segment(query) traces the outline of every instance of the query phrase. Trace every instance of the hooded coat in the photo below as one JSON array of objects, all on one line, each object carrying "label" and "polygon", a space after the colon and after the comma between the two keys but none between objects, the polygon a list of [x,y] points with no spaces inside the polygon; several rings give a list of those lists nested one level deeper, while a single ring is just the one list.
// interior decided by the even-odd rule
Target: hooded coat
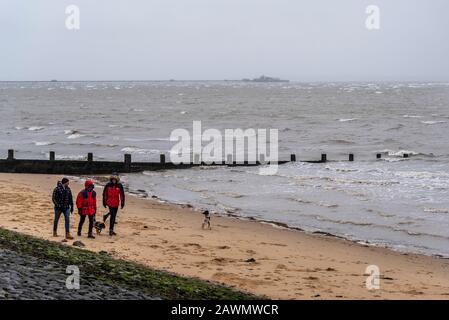
[{"label": "hooded coat", "polygon": [[[121,204],[121,207],[124,207],[125,203],[125,195],[123,186],[119,181],[119,179],[115,177],[111,177],[111,181],[107,184],[106,185],[103,191],[103,206],[109,206],[107,207],[118,208]],[[112,183],[113,178],[114,179],[118,182],[116,184]]]},{"label": "hooded coat", "polygon": [[94,189],[94,185],[92,181],[88,179],[85,183],[85,189],[81,190],[77,197],[76,204],[79,211],[81,215],[87,215],[91,216],[96,214],[97,207],[96,200],[96,192],[92,189]]}]

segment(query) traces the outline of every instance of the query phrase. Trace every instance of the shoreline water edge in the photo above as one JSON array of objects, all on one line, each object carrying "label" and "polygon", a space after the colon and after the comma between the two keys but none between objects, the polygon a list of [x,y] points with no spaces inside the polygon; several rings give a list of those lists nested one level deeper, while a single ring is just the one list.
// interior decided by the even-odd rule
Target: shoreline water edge
[{"label": "shoreline water edge", "polygon": [[[245,221],[250,221],[268,225],[272,227],[282,229],[305,233],[311,235],[319,235],[352,242],[360,245],[378,247],[404,254],[417,254],[444,259],[449,259],[449,255],[440,254],[436,253],[432,254],[424,251],[419,251],[408,248],[399,248],[385,244],[374,243],[369,240],[359,239],[344,236],[320,230],[310,231],[300,227],[290,225],[282,222],[271,220],[267,220],[251,216],[244,216],[236,214],[223,212],[213,212],[215,216]],[[137,198],[152,201],[156,201],[163,204],[172,205],[176,206],[182,209],[190,210],[199,214],[204,211],[205,208],[197,207],[189,203],[181,203],[163,199],[156,195],[149,195],[147,191],[139,189],[131,189],[125,185],[126,193]],[[108,176],[94,175],[92,179],[97,185],[104,187],[109,178]],[[70,177],[81,184],[88,176],[70,176]]]},{"label": "shoreline water edge", "polygon": [[[170,204],[157,199],[144,199],[138,195],[129,197],[127,207],[123,212],[119,212],[118,237],[113,239],[103,234],[93,241],[83,236],[78,240],[85,242],[87,250],[108,252],[113,257],[132,261],[185,276],[194,276],[256,294],[276,299],[342,299],[358,298],[364,299],[416,298],[446,299],[449,294],[449,281],[446,276],[449,269],[449,260],[419,254],[399,252],[384,248],[359,243],[328,235],[309,233],[254,220],[244,220],[231,217],[213,216],[211,231],[201,229],[202,215],[191,208]],[[0,209],[1,227],[46,239],[60,241],[51,237],[51,215],[50,194],[51,186],[61,177],[50,175],[0,174],[1,183],[8,207]],[[366,288],[367,266],[378,265],[380,269],[381,290],[370,290]],[[82,186],[74,178],[71,189],[76,190]],[[78,220],[72,217],[72,228]]]}]

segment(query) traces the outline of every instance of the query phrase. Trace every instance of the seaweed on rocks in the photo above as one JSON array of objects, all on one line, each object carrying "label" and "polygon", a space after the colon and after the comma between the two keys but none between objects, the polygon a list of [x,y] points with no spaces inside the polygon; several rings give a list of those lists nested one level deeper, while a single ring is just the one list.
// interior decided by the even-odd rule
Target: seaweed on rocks
[{"label": "seaweed on rocks", "polygon": [[143,292],[151,296],[163,299],[212,300],[245,300],[262,299],[260,297],[207,281],[194,278],[183,277],[169,272],[158,270],[130,261],[115,259],[106,254],[97,253],[71,246],[45,240],[0,228],[0,248],[56,263],[60,265],[75,265],[79,267],[81,274],[87,274],[104,283],[112,285],[118,285]]}]

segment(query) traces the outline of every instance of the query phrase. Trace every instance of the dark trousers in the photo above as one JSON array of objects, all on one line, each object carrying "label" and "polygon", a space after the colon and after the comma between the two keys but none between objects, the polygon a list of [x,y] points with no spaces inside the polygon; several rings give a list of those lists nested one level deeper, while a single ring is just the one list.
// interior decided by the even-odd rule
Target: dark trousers
[{"label": "dark trousers", "polygon": [[114,230],[114,226],[116,222],[116,219],[118,211],[118,207],[109,207],[110,223],[110,231],[112,231]]},{"label": "dark trousers", "polygon": [[[88,233],[91,234],[92,234],[94,222],[94,215],[87,215],[87,216],[89,220],[89,228]],[[81,233],[83,225],[85,221],[86,217],[86,215],[80,215],[80,219],[78,227],[78,232]]]}]

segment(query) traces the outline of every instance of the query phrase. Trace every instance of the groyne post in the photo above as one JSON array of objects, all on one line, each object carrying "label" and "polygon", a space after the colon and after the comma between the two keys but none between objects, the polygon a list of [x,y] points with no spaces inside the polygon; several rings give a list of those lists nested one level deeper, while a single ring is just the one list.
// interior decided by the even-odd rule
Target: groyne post
[{"label": "groyne post", "polygon": [[321,162],[326,162],[327,160],[327,154],[321,154]]},{"label": "groyne post", "polygon": [[354,154],[349,154],[349,161],[352,162],[354,161]]},{"label": "groyne post", "polygon": [[93,153],[88,153],[87,156],[87,160],[88,162],[92,162],[93,160]]},{"label": "groyne post", "polygon": [[165,159],[165,154],[160,154],[160,162],[161,164],[165,164],[166,160]]},{"label": "groyne post", "polygon": [[405,153],[403,154],[403,158],[409,158],[409,154]]},{"label": "groyne post", "polygon": [[296,162],[296,155],[295,154],[291,154],[290,157],[290,161],[292,162]]},{"label": "groyne post", "polygon": [[200,154],[193,154],[193,164],[200,165],[201,163],[201,158]]},{"label": "groyne post", "polygon": [[381,159],[382,156],[379,152],[376,156],[377,159]]},{"label": "groyne post", "polygon": [[132,159],[131,154],[125,154],[124,157],[124,161],[125,169],[126,171],[130,171],[131,169],[131,165]]},{"label": "groyne post", "polygon": [[55,161],[55,152],[54,151],[50,151],[49,154],[49,160],[51,161]]},{"label": "groyne post", "polygon": [[14,151],[13,149],[9,149],[8,151],[8,155],[7,160],[14,160]]}]

